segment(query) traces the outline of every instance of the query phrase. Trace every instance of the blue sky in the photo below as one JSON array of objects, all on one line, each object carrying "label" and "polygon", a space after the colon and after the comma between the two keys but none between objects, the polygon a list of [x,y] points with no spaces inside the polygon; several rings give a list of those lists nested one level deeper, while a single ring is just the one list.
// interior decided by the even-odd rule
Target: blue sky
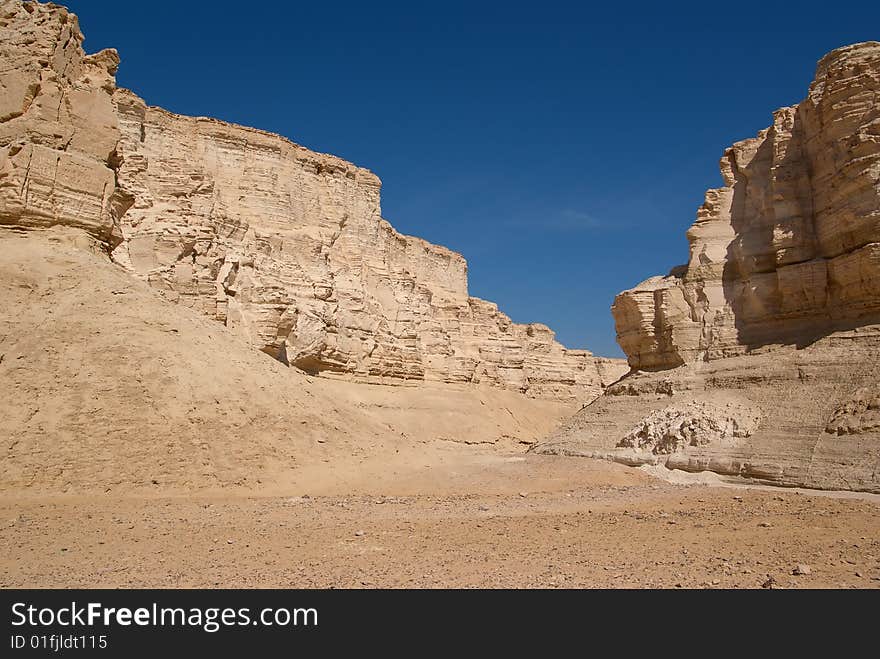
[{"label": "blue sky", "polygon": [[839,45],[880,38],[880,2],[786,3],[594,3],[320,2],[222,2],[69,0],[64,3],[79,15],[89,52],[112,46],[121,52],[118,82],[153,103],[179,113],[211,116],[276,132],[315,150],[336,154],[376,172],[383,181],[383,215],[399,230],[451,247],[468,258],[471,294],[494,301],[517,322],[546,322],[565,345],[620,356],[609,309],[615,294],[688,259],[685,235],[707,188],[720,185],[717,163],[725,147],[768,126],[773,109],[802,100],[820,56]]}]

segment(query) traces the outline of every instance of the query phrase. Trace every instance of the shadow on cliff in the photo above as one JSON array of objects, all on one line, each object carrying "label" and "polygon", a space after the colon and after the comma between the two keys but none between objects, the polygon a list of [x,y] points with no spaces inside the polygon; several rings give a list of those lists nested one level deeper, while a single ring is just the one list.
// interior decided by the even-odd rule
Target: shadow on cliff
[{"label": "shadow on cliff", "polygon": [[[731,210],[731,223],[736,235],[728,245],[722,277],[723,292],[732,314],[738,342],[749,352],[770,345],[792,345],[801,350],[835,331],[850,330],[869,323],[880,322],[880,314],[846,317],[840,309],[828,304],[828,300],[821,306],[787,309],[780,285],[777,267],[777,247],[783,247],[774,243],[774,230],[779,227],[792,233],[784,247],[794,254],[785,265],[790,265],[823,259],[818,248],[812,200],[812,184],[806,155],[802,112],[798,110],[795,114],[784,157],[774,163],[774,155],[780,151],[780,141],[775,141],[776,125],[772,126],[747,165],[740,168],[733,147],[725,153],[735,177]],[[797,212],[787,217],[777,218],[777,208],[796,206]]]}]

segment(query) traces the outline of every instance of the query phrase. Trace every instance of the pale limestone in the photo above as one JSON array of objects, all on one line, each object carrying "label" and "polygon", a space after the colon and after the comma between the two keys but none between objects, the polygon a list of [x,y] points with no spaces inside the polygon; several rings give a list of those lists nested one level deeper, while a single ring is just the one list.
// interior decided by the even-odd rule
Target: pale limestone
[{"label": "pale limestone", "polygon": [[[880,324],[833,333],[801,349],[789,346],[658,371],[632,372],[534,448],[535,452],[609,459],[631,465],[657,464],[693,472],[707,471],[777,485],[880,492],[880,427],[876,408],[876,388],[880,347]],[[648,425],[658,412],[671,407],[686,408],[696,401],[706,402],[720,409],[729,405],[754,411],[760,420],[747,436],[717,437],[704,444],[680,446],[668,455],[619,445],[633,428]]]},{"label": "pale limestone", "polygon": [[424,381],[489,384],[536,397],[588,402],[627,370],[622,360],[596,358],[589,351],[565,349],[544,324],[516,325],[494,304],[468,295],[467,265],[462,255],[414,237],[401,235],[380,215],[380,179],[369,171],[335,157],[313,152],[274,134],[210,119],[180,116],[147,105],[131,92],[120,90],[114,95],[121,130],[119,183],[135,200],[122,220],[124,240],[112,256],[167,297],[218,320],[262,350],[308,372],[371,382]]},{"label": "pale limestone", "polygon": [[705,401],[693,400],[683,406],[671,405],[652,413],[637,424],[617,443],[618,447],[632,448],[657,454],[666,454],[685,451],[689,447],[732,443],[738,438],[751,436],[761,420],[761,412],[748,406],[730,402],[720,405]]},{"label": "pale limestone", "polygon": [[618,295],[613,308],[620,343],[633,369],[659,369],[742,354],[762,346],[802,345],[835,331],[880,321],[880,114],[880,43],[870,42],[837,49],[821,60],[807,98],[798,105],[776,111],[773,125],[755,138],[736,143],[726,151],[720,165],[725,187],[708,191],[689,234],[690,261],[666,277],[656,277]]},{"label": "pale limestone", "polygon": [[81,228],[113,247],[121,240],[118,221],[129,201],[116,190],[114,169],[119,131],[112,95],[115,88],[114,74],[120,59],[114,50],[105,50],[93,55],[85,55],[81,46],[83,38],[75,15],[56,5],[2,0],[0,4],[0,141],[0,225],[24,229],[44,228],[59,225]]},{"label": "pale limestone", "polygon": [[76,16],[60,6],[0,0],[0,224],[25,231],[61,226],[82,229],[102,243],[115,260],[167,298],[211,317],[273,357],[307,372],[361,381],[395,383],[432,381],[491,385],[535,397],[586,403],[627,370],[622,360],[596,358],[589,351],[565,349],[544,324],[514,324],[495,304],[468,296],[466,260],[455,252],[397,232],[380,214],[380,180],[372,173],[336,157],[316,153],[276,135],[207,118],[184,117],[155,108],[114,84],[119,57],[113,49],[86,56]]},{"label": "pale limestone", "polygon": [[[688,234],[691,251],[689,263],[619,294],[613,308],[620,343],[633,370],[534,450],[541,452],[606,458],[632,465],[653,464],[695,472],[706,471],[781,485],[880,492],[880,209],[880,43],[868,42],[835,50],[820,61],[806,101],[777,111],[771,128],[728,149],[721,163],[725,187],[709,191]],[[705,415],[705,408],[738,412]]]}]

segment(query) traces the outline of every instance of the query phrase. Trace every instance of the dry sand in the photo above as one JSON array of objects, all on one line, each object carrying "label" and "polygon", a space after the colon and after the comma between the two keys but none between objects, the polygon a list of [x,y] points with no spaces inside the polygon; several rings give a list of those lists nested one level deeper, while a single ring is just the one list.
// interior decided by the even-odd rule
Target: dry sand
[{"label": "dry sand", "polygon": [[[343,471],[334,484],[320,477],[289,496],[208,496],[129,498],[92,497],[4,498],[0,503],[0,543],[5,549],[0,564],[0,584],[4,587],[320,587],[324,588],[431,587],[509,587],[576,588],[611,587],[758,588],[769,582],[780,588],[880,588],[880,506],[871,494],[853,499],[784,490],[742,489],[667,483],[631,468],[607,462],[547,456],[499,455],[479,449],[454,446],[400,456],[385,469],[378,459],[359,470]],[[810,575],[792,575],[797,565],[809,565]]]},{"label": "dry sand", "polygon": [[[544,435],[573,410],[566,406],[493,389],[420,384],[410,387],[353,384],[308,377],[263,355],[198,313],[163,301],[75,234],[62,231],[24,237],[7,231],[0,238],[0,308],[16,310],[0,316],[0,450],[0,587],[619,587],[880,587],[880,511],[876,497],[850,499],[782,490],[743,490],[667,482],[642,471],[609,462],[525,454],[526,443]],[[811,566],[807,575],[791,574],[799,564]]]},{"label": "dry sand", "polygon": [[132,494],[216,491],[250,493],[288,488],[299,482],[298,469],[319,470],[334,478],[334,464],[354,464],[378,455],[394,455],[397,449],[431,442],[481,444],[511,449],[542,437],[576,409],[572,404],[532,399],[498,388],[414,382],[406,386],[370,385],[310,377],[269,357],[196,311],[162,300],[154,291],[111,262],[81,232],[59,231],[21,235],[8,231],[0,232],[0,309],[16,311],[0,315],[0,491]]}]

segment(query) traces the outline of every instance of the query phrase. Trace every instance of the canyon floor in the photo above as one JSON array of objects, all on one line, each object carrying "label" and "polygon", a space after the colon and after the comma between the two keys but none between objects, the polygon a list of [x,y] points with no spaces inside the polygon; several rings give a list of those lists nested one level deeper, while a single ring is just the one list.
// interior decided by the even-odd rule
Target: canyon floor
[{"label": "canyon floor", "polygon": [[802,587],[880,588],[880,497],[672,483],[643,471],[604,461],[532,454],[524,450],[577,410],[577,404],[540,401],[499,389],[422,383],[418,386],[368,385],[308,377],[255,350],[216,322],[161,298],[74,234],[57,231],[36,237],[7,232],[0,240],[0,303],[19,312],[0,317],[0,414],[7,422],[0,430],[0,587],[541,587]]},{"label": "canyon floor", "polygon": [[302,473],[295,491],[246,495],[193,496],[5,495],[0,500],[1,587],[274,587],[289,588],[504,587],[569,588],[880,588],[880,496],[669,482],[639,470],[608,462],[550,456],[493,453],[484,448],[432,444],[415,449]]}]

